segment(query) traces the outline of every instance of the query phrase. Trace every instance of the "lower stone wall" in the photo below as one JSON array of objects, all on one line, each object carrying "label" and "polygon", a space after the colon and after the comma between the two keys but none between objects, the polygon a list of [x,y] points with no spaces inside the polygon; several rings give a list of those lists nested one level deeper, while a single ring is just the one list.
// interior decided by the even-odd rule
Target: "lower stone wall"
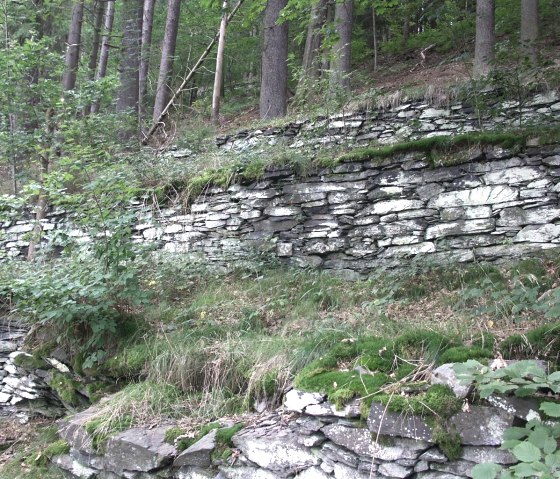
[{"label": "lower stone wall", "polygon": [[489,404],[471,405],[451,418],[448,425],[461,435],[462,449],[452,460],[435,443],[431,429],[423,418],[402,414],[387,413],[385,406],[374,403],[367,421],[360,420],[360,400],[355,400],[339,411],[321,394],[292,390],[286,395],[284,406],[273,412],[244,418],[250,424],[233,436],[233,448],[224,453],[217,443],[217,431],[213,430],[182,452],[165,442],[166,431],[173,425],[132,429],[112,436],[101,451],[94,448],[84,426],[95,413],[95,407],[61,422],[60,434],[70,445],[69,453],[53,458],[54,464],[78,478],[144,479],[153,478],[197,479],[270,479],[281,478],[314,479],[363,479],[372,478],[455,479],[471,477],[471,470],[477,464],[487,462],[508,465],[516,463],[513,456],[500,448],[504,431],[518,421],[525,421],[530,410],[539,408],[532,400],[510,401],[506,398],[496,402],[500,407]]}]

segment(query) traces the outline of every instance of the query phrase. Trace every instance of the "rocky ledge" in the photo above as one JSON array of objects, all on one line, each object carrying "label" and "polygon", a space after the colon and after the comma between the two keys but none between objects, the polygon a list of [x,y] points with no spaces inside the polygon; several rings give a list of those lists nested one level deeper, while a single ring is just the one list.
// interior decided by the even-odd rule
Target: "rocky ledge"
[{"label": "rocky ledge", "polygon": [[[137,479],[160,478],[191,479],[267,479],[282,478],[315,479],[358,479],[375,478],[454,479],[470,477],[472,468],[479,463],[513,464],[516,460],[507,452],[499,448],[505,430],[515,423],[522,422],[538,408],[532,400],[502,397],[492,399],[486,403],[466,406],[447,422],[460,436],[460,444],[452,460],[438,447],[433,428],[425,418],[388,412],[384,406],[374,402],[366,422],[359,417],[360,402],[356,399],[340,411],[322,394],[293,390],[286,394],[283,406],[274,412],[252,417],[249,424],[234,435],[225,450],[218,438],[219,434],[215,428],[181,452],[173,445],[166,442],[166,434],[174,425],[130,429],[110,437],[104,445],[96,450],[85,426],[97,413],[94,407],[61,422],[59,435],[70,444],[69,454],[53,457],[53,462],[73,477],[92,479]],[[453,381],[449,364],[434,371],[432,383]],[[467,394],[468,388],[459,387],[455,392],[462,396]]]}]

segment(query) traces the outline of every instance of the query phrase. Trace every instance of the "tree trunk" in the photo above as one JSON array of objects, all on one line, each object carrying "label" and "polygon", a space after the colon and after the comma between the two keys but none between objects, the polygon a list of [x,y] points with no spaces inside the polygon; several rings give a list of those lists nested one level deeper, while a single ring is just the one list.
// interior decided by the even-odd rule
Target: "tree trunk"
[{"label": "tree trunk", "polygon": [[90,55],[88,66],[89,76],[90,80],[95,80],[96,69],[98,61],[100,41],[101,37],[101,30],[103,21],[104,5],[104,0],[96,0],[94,8],[94,27],[92,43],[92,49]]},{"label": "tree trunk", "polygon": [[123,35],[121,48],[122,54],[120,70],[120,89],[118,95],[116,110],[120,112],[131,110],[134,114],[138,113],[139,80],[140,54],[140,39],[142,2],[138,0],[123,0]]},{"label": "tree trunk", "polygon": [[65,68],[63,78],[63,89],[66,91],[74,89],[76,81],[76,77],[79,61],[80,51],[81,35],[84,7],[84,0],[78,0],[73,6],[69,32],[67,40],[65,63]]},{"label": "tree trunk", "polygon": [[[41,155],[39,184],[41,185],[35,208],[35,223],[30,237],[27,255],[27,261],[34,261],[37,246],[40,242],[43,228],[41,222],[45,218],[48,202],[48,194],[44,187],[45,183],[50,167],[50,162],[49,153],[51,149],[50,143]],[[46,119],[45,134],[47,141],[52,142],[52,137],[55,130],[54,124],[52,120],[53,110],[49,108],[46,113]]]},{"label": "tree trunk", "polygon": [[160,116],[166,104],[169,97],[169,87],[168,83],[171,78],[173,66],[173,60],[175,52],[178,29],[180,12],[181,0],[168,0],[168,9],[164,37],[162,47],[161,59],[154,105],[153,117],[154,121]]},{"label": "tree trunk", "polygon": [[407,47],[410,34],[410,20],[408,16],[409,15],[406,15],[403,22],[403,30],[402,43],[402,47],[405,48]]},{"label": "tree trunk", "polygon": [[144,0],[143,9],[141,48],[141,54],[139,78],[139,90],[140,112],[141,119],[145,116],[147,89],[147,81],[149,69],[149,61],[151,48],[151,44],[153,23],[155,0]]},{"label": "tree trunk", "polygon": [[378,51],[377,30],[377,17],[375,9],[375,7],[372,7],[372,20],[373,24],[372,28],[373,32],[373,39],[374,61],[374,72],[377,71],[378,59]]},{"label": "tree trunk", "polygon": [[286,115],[287,101],[287,79],[288,73],[287,64],[288,42],[288,26],[286,22],[278,24],[280,12],[287,5],[287,0],[268,0],[265,10],[264,19],[264,35],[262,52],[261,67],[260,114],[260,118],[265,119],[280,117]]},{"label": "tree trunk", "polygon": [[525,55],[532,65],[535,65],[537,61],[537,48],[536,44],[538,36],[538,24],[539,20],[538,7],[538,0],[521,0],[521,30],[520,34],[521,40],[521,46]]},{"label": "tree trunk", "polygon": [[[114,0],[108,0],[106,4],[103,29],[103,35],[101,40],[101,44],[98,65],[95,77],[96,81],[103,79],[106,75],[110,47],[109,43],[111,36],[113,26],[114,14]],[[96,100],[91,106],[90,113],[95,113],[99,111],[100,100]]]},{"label": "tree trunk", "polygon": [[320,75],[320,66],[318,61],[322,40],[322,36],[320,30],[325,23],[328,3],[329,0],[320,0],[312,6],[310,18],[307,33],[302,64],[303,74],[304,78],[317,79]]},{"label": "tree trunk", "polygon": [[331,87],[348,89],[350,85],[349,76],[351,69],[351,42],[353,22],[353,0],[346,0],[342,3],[337,3],[335,7],[335,26],[339,39],[334,45],[331,66],[331,72],[330,81]]},{"label": "tree trunk", "polygon": [[214,125],[218,125],[219,121],[220,95],[221,97],[223,82],[223,63],[225,42],[225,38],[227,22],[227,0],[224,0],[222,7],[222,18],[220,26],[217,53],[213,92],[211,120]]},{"label": "tree trunk", "polygon": [[477,0],[476,15],[476,26],[475,49],[473,72],[473,77],[478,78],[483,77],[489,74],[491,70],[494,57],[495,35],[495,0]]}]

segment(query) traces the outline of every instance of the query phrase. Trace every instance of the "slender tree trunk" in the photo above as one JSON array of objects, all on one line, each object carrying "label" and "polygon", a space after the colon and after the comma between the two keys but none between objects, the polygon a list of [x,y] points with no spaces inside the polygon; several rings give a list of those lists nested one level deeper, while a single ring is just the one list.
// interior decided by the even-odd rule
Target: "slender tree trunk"
[{"label": "slender tree trunk", "polygon": [[331,71],[330,82],[332,87],[349,88],[350,84],[349,77],[351,70],[351,42],[353,22],[353,0],[346,0],[342,3],[337,3],[335,7],[335,27],[339,38],[333,47],[333,57],[331,65]]},{"label": "slender tree trunk", "polygon": [[65,91],[74,89],[76,81],[76,76],[79,62],[82,24],[83,20],[84,4],[84,0],[78,0],[73,6],[69,32],[67,39],[65,66],[63,78],[63,87]]},{"label": "slender tree trunk", "polygon": [[494,57],[495,37],[495,0],[477,0],[476,13],[476,26],[475,49],[473,72],[473,77],[478,78],[483,77],[489,74],[491,70]]},{"label": "slender tree trunk", "polygon": [[137,115],[138,111],[139,81],[140,53],[140,36],[142,3],[138,0],[123,0],[123,25],[122,56],[120,70],[120,88],[117,101],[117,111],[122,112],[130,110]]},{"label": "slender tree trunk", "polygon": [[181,0],[168,0],[168,9],[164,37],[163,41],[160,65],[154,106],[153,117],[154,121],[160,116],[166,104],[169,97],[169,87],[168,83],[171,79],[178,29],[180,12]]},{"label": "slender tree trunk", "polygon": [[[331,50],[327,48],[322,48],[321,57],[321,78],[327,78],[329,74],[329,70],[331,63]],[[329,25],[334,24],[335,12],[335,2],[329,1],[327,6],[326,19],[326,23]]]},{"label": "slender tree trunk", "polygon": [[94,27],[92,45],[88,66],[89,76],[90,80],[94,80],[98,61],[102,24],[103,24],[104,4],[104,0],[96,0],[94,7]]},{"label": "slender tree trunk", "polygon": [[[147,144],[150,138],[159,127],[162,121],[177,98],[184,90],[186,86],[191,80],[219,39],[219,31],[208,45],[197,61],[183,80],[163,109],[159,117],[153,121],[155,122],[143,137],[142,144]],[[227,17],[227,25],[235,15],[243,3],[244,0],[239,0]]]},{"label": "slender tree trunk", "polygon": [[520,33],[521,41],[521,46],[525,55],[533,66],[537,61],[537,47],[539,14],[538,11],[538,0],[521,0],[521,29]]},{"label": "slender tree trunk", "polygon": [[140,116],[142,120],[145,116],[147,89],[147,83],[149,68],[149,64],[154,13],[155,0],[144,0],[143,9],[141,48],[141,54],[139,79]]},{"label": "slender tree trunk", "polygon": [[260,115],[262,119],[281,117],[285,115],[287,106],[287,80],[288,72],[287,65],[288,43],[288,26],[286,22],[278,24],[280,12],[287,5],[287,0],[268,0],[265,10],[264,19],[264,37],[262,53],[261,68]]},{"label": "slender tree trunk", "polygon": [[320,30],[323,26],[326,19],[328,0],[320,0],[312,6],[307,32],[306,40],[302,64],[304,78],[310,78],[314,79],[319,77],[320,73],[320,66],[317,61],[319,56],[322,41],[322,37]]},{"label": "slender tree trunk", "polygon": [[[95,77],[96,81],[103,79],[106,75],[109,54],[110,46],[109,44],[113,27],[114,13],[114,0],[108,0],[106,4],[103,29],[103,35],[101,40],[101,44],[98,65]],[[95,113],[99,111],[100,101],[96,100],[91,106],[90,113]]]},{"label": "slender tree trunk", "polygon": [[222,7],[222,18],[220,26],[217,53],[213,92],[211,120],[214,125],[218,125],[219,121],[220,95],[221,96],[223,84],[223,65],[226,29],[227,23],[227,0],[224,0]]},{"label": "slender tree trunk", "polygon": [[372,25],[373,33],[373,39],[374,61],[374,71],[377,71],[378,59],[378,52],[377,31],[377,17],[375,9],[375,7],[372,7],[372,17],[373,27]]},{"label": "slender tree trunk", "polygon": [[47,140],[49,144],[41,155],[39,182],[41,186],[37,201],[35,208],[35,223],[31,235],[28,248],[27,257],[27,261],[33,261],[35,257],[37,245],[41,243],[42,227],[41,221],[45,218],[48,204],[48,194],[44,187],[45,183],[50,167],[50,161],[49,154],[51,147],[52,138],[55,128],[52,120],[53,110],[49,108],[46,114],[46,123],[45,132]]},{"label": "slender tree trunk", "polygon": [[403,27],[402,44],[403,48],[407,47],[410,34],[410,20],[408,16],[409,15],[406,15],[403,22]]}]

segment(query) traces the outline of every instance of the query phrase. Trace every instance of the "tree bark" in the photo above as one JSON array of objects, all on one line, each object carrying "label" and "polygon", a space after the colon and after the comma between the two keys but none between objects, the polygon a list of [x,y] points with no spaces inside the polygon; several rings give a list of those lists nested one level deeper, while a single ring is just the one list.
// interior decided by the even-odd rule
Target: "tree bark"
[{"label": "tree bark", "polygon": [[227,23],[227,0],[224,0],[222,7],[222,18],[220,26],[218,43],[214,84],[212,102],[212,107],[211,120],[214,125],[218,125],[219,119],[220,98],[223,84],[223,65],[226,29]]},{"label": "tree bark", "polygon": [[475,52],[473,70],[473,77],[478,78],[483,77],[489,74],[492,68],[492,63],[494,59],[495,35],[495,0],[477,0],[476,13],[476,25]]},{"label": "tree bark", "polygon": [[63,89],[66,91],[74,89],[75,86],[80,54],[81,34],[83,20],[84,4],[84,0],[79,0],[73,5],[69,33],[67,39],[65,62],[65,68],[63,78]]},{"label": "tree bark", "polygon": [[521,27],[520,36],[522,49],[526,57],[532,65],[535,65],[537,61],[537,47],[539,14],[538,11],[538,0],[521,0]]},{"label": "tree bark", "polygon": [[286,115],[287,103],[287,80],[288,72],[287,65],[288,43],[288,22],[278,23],[280,13],[287,4],[287,0],[267,0],[264,16],[264,35],[261,62],[260,118],[265,119],[280,117]]},{"label": "tree bark", "polygon": [[180,11],[181,0],[168,0],[168,9],[164,37],[163,41],[160,65],[154,106],[153,117],[154,121],[159,117],[165,106],[169,97],[169,87],[168,83],[171,78],[178,30]]},{"label": "tree bark", "polygon": [[46,113],[46,118],[45,135],[50,144],[41,155],[39,177],[40,191],[37,198],[37,202],[35,208],[35,223],[30,237],[26,260],[31,261],[35,260],[36,248],[40,243],[43,229],[41,222],[45,217],[48,204],[48,194],[44,187],[45,183],[50,167],[50,155],[52,139],[55,129],[52,119],[53,111],[50,107]]},{"label": "tree bark", "polygon": [[372,18],[373,26],[372,24],[373,38],[374,61],[374,72],[377,71],[378,59],[378,52],[377,29],[377,17],[375,9],[375,7],[372,7]]},{"label": "tree bark", "polygon": [[145,116],[147,89],[147,80],[148,76],[153,24],[155,0],[144,0],[143,9],[141,48],[141,54],[139,78],[139,90],[140,112],[141,119]]},{"label": "tree bark", "polygon": [[116,105],[117,112],[122,112],[131,110],[134,114],[138,114],[139,86],[140,48],[141,13],[142,9],[141,0],[123,0],[123,36],[121,48],[122,56],[120,70],[120,88]]},{"label": "tree bark", "polygon": [[[113,27],[114,13],[114,0],[108,0],[106,4],[103,29],[103,35],[101,40],[101,44],[98,64],[95,79],[97,81],[103,79],[106,75],[109,53],[110,46],[109,44]],[[99,111],[100,101],[96,100],[91,106],[90,112],[95,113]]]},{"label": "tree bark", "polygon": [[104,10],[104,0],[96,0],[94,7],[94,27],[92,43],[92,47],[89,60],[88,67],[89,76],[90,80],[94,80],[98,61],[99,51]]},{"label": "tree bark", "polygon": [[318,61],[322,40],[322,36],[320,30],[323,26],[326,19],[328,0],[321,0],[313,4],[311,11],[307,32],[302,65],[304,79],[305,78],[317,79],[320,75],[320,65]]},{"label": "tree bark", "polygon": [[353,0],[346,0],[342,3],[337,3],[335,7],[335,28],[339,38],[333,47],[330,81],[331,87],[348,89],[350,85],[349,76],[351,69],[351,42],[353,22]]}]

